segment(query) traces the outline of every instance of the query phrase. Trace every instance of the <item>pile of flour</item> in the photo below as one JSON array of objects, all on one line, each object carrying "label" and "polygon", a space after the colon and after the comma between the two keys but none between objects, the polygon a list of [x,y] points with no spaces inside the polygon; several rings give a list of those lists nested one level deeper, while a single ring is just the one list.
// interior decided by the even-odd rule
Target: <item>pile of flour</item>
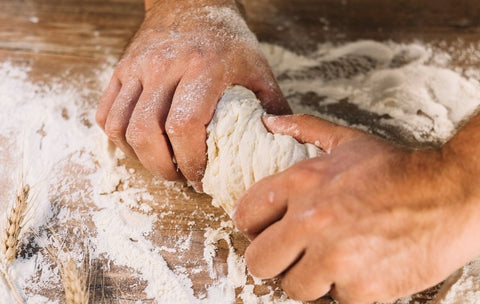
[{"label": "pile of flour", "polygon": [[450,66],[450,58],[448,54],[421,44],[411,44],[381,43],[370,41],[360,41],[353,43],[337,46],[329,44],[320,45],[317,51],[307,56],[301,56],[277,46],[263,45],[263,50],[279,80],[280,86],[296,113],[310,113],[343,124],[362,128],[382,136],[391,138],[409,145],[440,145],[451,137],[459,124],[477,109],[479,102],[479,79],[464,76],[472,67],[461,70]]},{"label": "pile of flour", "polygon": [[[162,215],[152,214],[150,206],[141,202],[155,200],[145,187],[135,186],[139,176],[121,164],[123,154],[110,150],[102,133],[94,124],[94,113],[101,86],[105,86],[112,71],[111,64],[98,69],[95,78],[100,88],[87,88],[92,79],[51,78],[48,84],[32,82],[29,67],[5,61],[0,64],[0,130],[0,189],[0,213],[4,214],[8,203],[13,198],[19,174],[23,172],[35,195],[35,210],[30,217],[29,228],[40,233],[35,242],[12,266],[12,276],[29,303],[56,303],[47,297],[47,291],[62,292],[58,270],[42,246],[52,241],[47,228],[53,225],[60,235],[80,239],[69,250],[79,263],[88,256],[89,261],[108,261],[107,267],[128,269],[147,299],[154,299],[161,303],[235,303],[238,297],[245,303],[294,303],[271,288],[262,296],[256,296],[254,290],[260,281],[249,282],[243,257],[235,253],[230,236],[233,224],[228,221],[206,230],[202,241],[203,255],[198,258],[202,267],[194,271],[211,271],[214,278],[214,260],[219,239],[228,245],[227,275],[217,277],[201,296],[194,294],[191,274],[179,265],[168,265],[162,252],[178,254],[195,245],[191,238],[181,239],[172,246],[154,244],[150,236]],[[446,141],[479,104],[480,88],[477,77],[480,73],[473,68],[457,69],[450,67],[450,55],[420,43],[407,45],[362,41],[356,43],[337,46],[329,44],[320,45],[318,51],[308,55],[300,56],[277,46],[263,44],[262,48],[279,79],[280,85],[296,113],[311,113],[336,122],[357,127],[413,145],[437,145]],[[478,262],[474,262],[450,278],[434,301],[435,304],[475,303],[480,296]],[[5,283],[0,279],[0,303],[13,303]],[[182,186],[158,180],[152,180],[164,187],[183,196]],[[349,109],[364,116],[349,115],[337,109]],[[168,212],[170,201],[158,202]],[[219,220],[206,213],[205,218]],[[95,231],[89,231],[86,227],[96,227]]]}]

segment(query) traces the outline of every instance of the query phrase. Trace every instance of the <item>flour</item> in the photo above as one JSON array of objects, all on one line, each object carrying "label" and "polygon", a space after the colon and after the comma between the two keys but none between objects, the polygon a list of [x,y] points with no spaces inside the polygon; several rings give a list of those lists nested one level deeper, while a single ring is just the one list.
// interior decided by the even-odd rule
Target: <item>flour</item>
[{"label": "flour", "polygon": [[[2,158],[18,160],[3,163],[1,183],[14,190],[18,175],[24,166],[26,182],[30,183],[35,194],[35,215],[30,222],[32,228],[39,233],[37,244],[50,244],[49,234],[41,233],[47,225],[54,228],[61,237],[78,239],[78,243],[88,242],[88,256],[93,261],[106,258],[116,265],[135,269],[140,280],[147,281],[144,292],[148,298],[153,298],[164,303],[172,303],[179,300],[185,303],[195,301],[192,289],[170,270],[159,251],[147,239],[156,218],[132,211],[131,207],[146,199],[151,199],[146,189],[137,189],[124,185],[126,191],[112,192],[121,180],[127,181],[132,177],[124,166],[118,166],[117,161],[123,157],[117,153],[107,156],[107,148],[99,153],[98,143],[106,143],[106,139],[94,125],[94,107],[84,107],[85,101],[92,92],[53,80],[50,87],[35,84],[28,81],[29,67],[15,66],[7,62],[0,64],[0,85],[2,112],[0,127],[2,131],[2,148],[8,143],[9,149],[2,149]],[[61,286],[58,270],[45,250],[40,250],[33,258],[19,259],[11,266],[11,273],[29,303],[59,303],[43,294],[45,289]],[[75,259],[82,261],[87,253],[81,243],[70,249]],[[0,281],[0,303],[13,303],[3,281]],[[96,76],[104,84],[105,75],[111,73],[111,67]],[[2,194],[1,203],[11,201],[12,190],[8,190],[9,195]],[[85,231],[88,221],[96,227],[96,231]],[[75,202],[75,206],[59,206],[60,201],[66,203],[70,201]],[[74,174],[63,170],[76,167]],[[83,184],[82,189],[76,187],[77,183]],[[74,231],[68,232],[67,227],[73,227]],[[7,206],[2,205],[2,215]],[[68,119],[61,116],[68,112]],[[78,223],[74,226],[70,225],[71,221]]]},{"label": "flour", "polygon": [[439,293],[436,299],[432,304],[478,304],[480,301],[480,260],[478,260],[470,263],[463,268],[459,270],[448,279]]},{"label": "flour", "polygon": [[[296,113],[309,113],[341,124],[355,126],[409,145],[440,145],[451,137],[459,124],[476,110],[479,104],[478,93],[480,89],[478,79],[464,77],[448,67],[450,56],[420,44],[405,45],[392,43],[379,43],[371,41],[361,41],[336,47],[330,44],[320,45],[318,50],[308,56],[302,57],[279,47],[264,44],[263,49],[274,71],[278,76],[281,87]],[[367,111],[374,114],[366,115]]]},{"label": "flour", "polygon": [[[25,246],[20,258],[12,265],[11,272],[16,284],[28,303],[61,303],[62,288],[58,268],[43,247],[53,241],[48,229],[52,227],[65,242],[74,259],[79,263],[87,258],[92,268],[92,276],[101,282],[103,273],[121,274],[122,279],[134,281],[133,286],[122,280],[114,295],[129,297],[128,287],[139,290],[143,298],[165,303],[235,303],[236,299],[242,299],[244,303],[295,303],[278,291],[249,276],[242,255],[233,248],[232,234],[234,230],[230,221],[223,222],[214,215],[198,209],[192,211],[217,227],[198,232],[190,220],[191,231],[176,238],[172,244],[154,242],[152,236],[162,220],[171,216],[170,201],[173,196],[192,203],[194,199],[178,184],[151,178],[148,182],[165,190],[165,200],[157,202],[137,171],[127,168],[124,155],[109,146],[103,134],[94,125],[94,111],[101,87],[105,86],[112,71],[111,63],[99,68],[92,77],[99,87],[88,88],[92,78],[74,78],[61,75],[49,78],[47,83],[32,80],[31,66],[0,62],[0,163],[0,215],[4,213],[14,194],[19,175],[22,171],[35,196],[35,208],[28,226],[40,236],[25,240],[31,247]],[[438,144],[445,141],[478,104],[476,96],[480,96],[477,78],[480,73],[476,68],[454,69],[450,65],[455,56],[423,44],[404,45],[389,43],[360,42],[341,46],[328,44],[320,45],[318,51],[306,56],[300,56],[276,46],[261,45],[280,80],[280,84],[296,113],[307,112],[344,124],[354,125],[374,133],[400,140],[407,144]],[[435,304],[475,303],[479,296],[478,262],[474,262],[451,277],[441,290]],[[167,254],[180,255],[195,246],[200,246],[193,268],[167,263]],[[374,109],[376,115],[361,119],[340,115],[335,106],[346,103],[355,105],[352,109],[359,112]],[[204,272],[212,277],[212,283],[196,294],[193,289],[194,275]],[[226,273],[217,272],[219,241],[227,245]],[[13,303],[5,283],[0,279],[0,303]],[[475,48],[464,47],[464,58],[475,58],[479,56]],[[257,296],[254,292],[256,285],[262,285],[266,295]]]},{"label": "flour", "polygon": [[299,161],[318,156],[321,150],[310,144],[302,145],[290,136],[268,133],[260,117],[265,113],[252,91],[237,86],[227,90],[218,105],[214,116],[207,130],[208,135],[207,146],[208,164],[202,181],[205,192],[213,197],[213,204],[222,207],[230,216],[236,202],[251,185],[267,176],[280,172]]}]

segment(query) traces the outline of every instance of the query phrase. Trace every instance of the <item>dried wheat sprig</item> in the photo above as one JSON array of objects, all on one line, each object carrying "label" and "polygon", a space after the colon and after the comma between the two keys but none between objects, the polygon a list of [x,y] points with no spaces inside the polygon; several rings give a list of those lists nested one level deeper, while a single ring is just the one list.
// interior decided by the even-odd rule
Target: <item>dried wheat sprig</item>
[{"label": "dried wheat sprig", "polygon": [[16,196],[14,202],[9,211],[3,233],[3,237],[1,241],[1,250],[3,254],[5,268],[7,267],[16,259],[20,242],[20,237],[28,208],[28,202],[30,190],[30,186],[28,184],[22,187],[22,188]]},{"label": "dried wheat sprig", "polygon": [[[66,304],[89,304],[89,292],[86,271],[82,268],[77,266],[75,260],[67,249],[62,249],[63,245],[60,245],[60,238],[55,231],[51,227],[50,232],[52,233],[54,241],[54,245],[49,245],[43,246],[47,251],[53,260],[57,265],[59,269],[63,284]],[[84,266],[86,265],[84,261]]]},{"label": "dried wheat sprig", "polygon": [[89,295],[87,289],[86,279],[82,270],[78,268],[74,260],[69,256],[66,261],[60,262],[60,271],[62,278],[65,294],[66,304],[88,304],[89,300]]},{"label": "dried wheat sprig", "polygon": [[16,196],[7,216],[2,238],[0,244],[3,257],[0,264],[1,264],[0,271],[12,294],[15,300],[19,304],[23,304],[24,302],[13,282],[10,277],[8,269],[9,265],[16,259],[18,251],[19,251],[20,237],[28,209],[28,202],[30,190],[30,186],[28,185],[23,186]]}]

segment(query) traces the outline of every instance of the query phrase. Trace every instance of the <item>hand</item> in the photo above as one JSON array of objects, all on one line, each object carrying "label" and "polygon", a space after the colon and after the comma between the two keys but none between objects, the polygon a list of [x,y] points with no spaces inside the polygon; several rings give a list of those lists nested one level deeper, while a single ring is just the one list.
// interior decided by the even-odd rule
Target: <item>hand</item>
[{"label": "hand", "polygon": [[169,180],[178,180],[184,177],[193,183],[197,190],[201,189],[200,183],[206,164],[206,128],[225,89],[232,85],[242,85],[255,92],[269,113],[289,113],[289,108],[266,61],[259,50],[257,40],[238,13],[233,1],[225,7],[227,1],[214,0],[204,1],[159,0],[147,11],[145,20],[115,70],[111,80],[99,104],[96,119],[111,140],[128,155],[138,158],[148,170]]},{"label": "hand", "polygon": [[390,300],[422,290],[439,282],[480,253],[477,239],[479,216],[478,197],[474,205],[461,186],[468,184],[455,163],[440,150],[409,151],[359,131],[334,125],[310,116],[266,117],[263,122],[271,132],[291,135],[301,142],[317,143],[327,154],[299,163],[283,172],[265,179],[254,185],[238,203],[234,212],[234,222],[252,241],[245,254],[247,265],[252,274],[261,278],[270,278],[281,275],[283,289],[294,299],[306,301],[316,299],[329,292],[338,302],[359,304]]}]

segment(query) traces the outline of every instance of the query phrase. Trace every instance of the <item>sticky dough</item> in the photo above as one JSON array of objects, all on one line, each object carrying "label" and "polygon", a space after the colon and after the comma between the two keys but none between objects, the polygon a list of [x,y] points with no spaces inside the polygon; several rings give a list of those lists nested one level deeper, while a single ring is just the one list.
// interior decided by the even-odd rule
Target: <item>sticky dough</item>
[{"label": "sticky dough", "polygon": [[295,163],[319,155],[319,149],[310,144],[301,144],[289,136],[269,133],[263,124],[261,117],[265,112],[256,97],[251,91],[239,86],[235,86],[227,90],[218,105],[214,116],[207,129],[207,150],[208,160],[205,174],[203,180],[204,191],[213,197],[213,205],[222,207],[230,216],[236,202],[251,185],[265,177],[282,171]]}]

